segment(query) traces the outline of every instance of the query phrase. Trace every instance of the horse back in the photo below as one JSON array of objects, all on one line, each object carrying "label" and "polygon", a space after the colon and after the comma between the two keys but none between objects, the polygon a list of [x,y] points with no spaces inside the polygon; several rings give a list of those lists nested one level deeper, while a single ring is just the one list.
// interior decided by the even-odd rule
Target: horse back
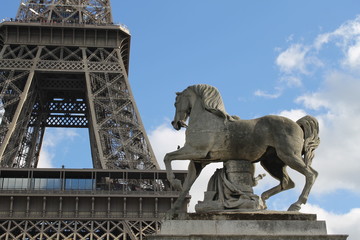
[{"label": "horse back", "polygon": [[238,144],[240,144],[248,147],[252,144],[256,146],[260,146],[264,145],[264,147],[271,146],[276,147],[276,146],[280,140],[298,139],[302,141],[303,139],[303,132],[300,126],[295,122],[288,118],[280,116],[274,115],[268,115],[266,116],[249,120],[239,120],[229,123],[230,134],[234,140]]}]

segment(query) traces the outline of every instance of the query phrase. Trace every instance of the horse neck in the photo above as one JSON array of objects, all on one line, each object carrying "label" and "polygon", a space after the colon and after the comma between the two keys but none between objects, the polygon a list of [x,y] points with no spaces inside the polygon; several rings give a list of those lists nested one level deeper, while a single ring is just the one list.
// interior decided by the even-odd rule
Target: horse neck
[{"label": "horse neck", "polygon": [[206,110],[203,106],[202,100],[197,97],[192,106],[191,112],[189,118],[189,126],[188,124],[189,129],[213,129],[218,126],[222,126],[224,124],[216,124],[220,122],[223,123],[223,120],[214,114]]}]

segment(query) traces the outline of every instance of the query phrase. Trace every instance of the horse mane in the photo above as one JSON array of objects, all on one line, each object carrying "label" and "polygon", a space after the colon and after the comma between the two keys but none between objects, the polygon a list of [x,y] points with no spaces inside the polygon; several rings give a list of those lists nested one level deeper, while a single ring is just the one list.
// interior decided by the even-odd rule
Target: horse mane
[{"label": "horse mane", "polygon": [[191,86],[187,88],[191,90],[198,96],[202,99],[204,108],[208,111],[226,120],[233,121],[240,119],[239,117],[235,116],[231,116],[226,112],[224,104],[221,96],[217,88],[214,87],[206,84],[199,84]]}]

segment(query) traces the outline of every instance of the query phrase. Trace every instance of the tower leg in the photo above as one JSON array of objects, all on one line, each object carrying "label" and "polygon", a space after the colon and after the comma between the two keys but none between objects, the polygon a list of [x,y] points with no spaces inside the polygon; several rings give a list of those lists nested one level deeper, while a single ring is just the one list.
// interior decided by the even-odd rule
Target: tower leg
[{"label": "tower leg", "polygon": [[[28,115],[31,113],[23,112],[30,109],[26,109],[26,103],[30,99],[30,89],[33,82],[36,65],[39,59],[41,53],[42,47],[38,47],[36,56],[33,62],[32,68],[30,70],[27,77],[24,88],[21,93],[20,98],[16,107],[16,109],[9,123],[6,127],[7,131],[1,143],[0,150],[0,158],[2,167],[12,167],[13,161],[14,154],[19,146],[19,141],[20,143],[21,138],[17,138],[14,133],[17,128],[20,127],[19,120],[22,113]],[[3,90],[3,92],[12,92],[14,87],[11,83],[12,79],[8,78],[5,82],[6,86]],[[10,139],[16,137],[13,142],[15,149],[9,149],[9,145]],[[25,133],[19,133],[19,136],[21,136]],[[23,131],[23,129],[19,129],[19,131]],[[21,89],[15,89],[19,91]],[[4,157],[7,155],[9,157]]]}]

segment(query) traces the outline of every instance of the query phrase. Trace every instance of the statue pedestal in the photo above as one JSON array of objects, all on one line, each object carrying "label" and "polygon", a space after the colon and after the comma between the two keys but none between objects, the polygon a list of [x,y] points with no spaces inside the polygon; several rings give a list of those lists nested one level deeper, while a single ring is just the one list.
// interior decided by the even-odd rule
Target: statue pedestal
[{"label": "statue pedestal", "polygon": [[256,180],[254,177],[254,170],[255,172],[254,164],[246,160],[229,160],[224,163],[224,168],[215,170],[216,171],[209,181],[207,190],[204,194],[204,200],[199,202],[195,207],[196,213],[201,213],[221,211],[231,210],[232,211],[242,211],[261,210],[265,208],[264,204],[260,198],[253,193],[253,188],[256,184]]},{"label": "statue pedestal", "polygon": [[228,212],[216,213],[196,213],[186,214],[182,216],[177,220],[164,220],[162,224],[161,231],[156,235],[146,237],[149,240],[187,240],[231,240],[235,239],[252,240],[343,240],[347,240],[347,235],[328,235],[325,221],[320,221],[316,220],[316,215],[312,214],[304,214],[292,212],[257,211],[259,212],[252,212],[232,213]]}]

